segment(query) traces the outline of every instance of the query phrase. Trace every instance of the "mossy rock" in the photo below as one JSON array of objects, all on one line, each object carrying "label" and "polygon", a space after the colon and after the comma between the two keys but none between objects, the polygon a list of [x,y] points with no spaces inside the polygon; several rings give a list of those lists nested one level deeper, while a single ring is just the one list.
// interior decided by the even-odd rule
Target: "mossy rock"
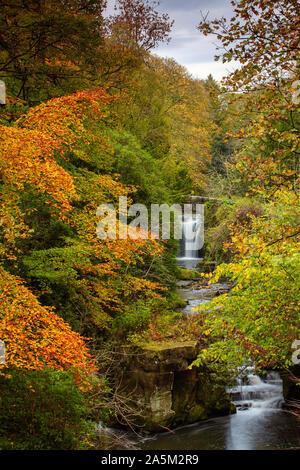
[{"label": "mossy rock", "polygon": [[199,272],[200,271],[195,270],[191,270],[178,267],[176,275],[177,279],[182,280],[190,280],[195,279],[200,277]]},{"label": "mossy rock", "polygon": [[300,401],[300,386],[293,380],[293,376],[296,377],[300,377],[300,365],[295,365],[288,370],[280,371],[281,378],[283,383],[283,394],[284,398],[287,402],[291,402]]},{"label": "mossy rock", "polygon": [[209,273],[213,272],[216,268],[217,263],[213,261],[200,261],[197,266],[200,272]]},{"label": "mossy rock", "polygon": [[188,367],[198,355],[201,348],[199,341],[184,341],[186,342],[174,341],[148,344],[134,354],[129,367],[125,371],[122,363],[120,373],[122,379],[120,384],[119,393],[125,392],[126,397],[130,395],[132,399],[131,404],[133,408],[138,410],[137,425],[142,426],[143,431],[154,432],[161,432],[180,425],[189,424],[212,417],[231,414],[235,411],[225,387],[225,381],[220,377],[206,368],[199,369],[195,367]]}]

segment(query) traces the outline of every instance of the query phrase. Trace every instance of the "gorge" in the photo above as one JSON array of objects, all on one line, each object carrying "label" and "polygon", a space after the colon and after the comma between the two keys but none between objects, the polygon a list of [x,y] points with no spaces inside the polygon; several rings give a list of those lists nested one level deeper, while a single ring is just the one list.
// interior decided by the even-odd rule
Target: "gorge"
[{"label": "gorge", "polygon": [[[284,408],[285,398],[290,398],[283,389],[290,390],[288,377],[281,378],[279,371],[269,371],[258,375],[252,367],[246,365],[238,372],[235,386],[226,388],[225,381],[219,383],[209,370],[189,366],[196,358],[200,350],[200,344],[196,341],[167,343],[146,346],[130,360],[127,367],[121,363],[122,377],[120,389],[132,396],[132,402],[140,414],[139,427],[140,438],[132,437],[135,447],[150,450],[214,450],[218,449],[241,450],[290,449],[299,448],[300,438],[300,430],[296,417]],[[230,291],[232,284],[225,280],[206,286],[199,284],[199,278],[178,281],[178,293],[187,304],[181,311],[186,315],[194,315],[193,308],[208,302],[214,297]],[[183,235],[178,258],[178,266],[195,270],[202,258],[203,252],[196,249],[196,239],[200,231],[200,222],[194,217],[190,216],[183,220]]]}]

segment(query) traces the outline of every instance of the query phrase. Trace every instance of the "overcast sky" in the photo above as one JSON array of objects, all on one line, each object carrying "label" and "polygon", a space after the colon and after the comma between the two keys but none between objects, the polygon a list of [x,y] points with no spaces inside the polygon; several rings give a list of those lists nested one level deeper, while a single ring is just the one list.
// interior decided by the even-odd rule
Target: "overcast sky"
[{"label": "overcast sky", "polygon": [[[234,63],[226,64],[213,61],[216,53],[216,38],[213,36],[204,37],[196,28],[200,21],[201,17],[200,10],[204,13],[209,12],[209,18],[218,18],[222,16],[229,18],[233,16],[233,12],[230,0],[160,0],[159,10],[168,13],[171,19],[176,20],[171,33],[172,38],[169,44],[165,44],[158,47],[153,52],[161,56],[173,57],[181,64],[186,66],[190,73],[199,78],[205,78],[211,73],[215,79],[219,80],[235,68],[238,65]],[[108,12],[112,12],[115,0],[108,0]]]}]

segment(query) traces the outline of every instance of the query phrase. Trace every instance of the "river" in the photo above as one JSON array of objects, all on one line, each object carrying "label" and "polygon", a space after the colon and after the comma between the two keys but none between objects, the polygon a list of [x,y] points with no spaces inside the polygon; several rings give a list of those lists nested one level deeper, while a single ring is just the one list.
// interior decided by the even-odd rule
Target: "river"
[{"label": "river", "polygon": [[[237,413],[229,416],[210,419],[191,425],[178,428],[172,431],[140,440],[140,449],[157,450],[265,450],[300,449],[300,428],[298,419],[282,408],[283,401],[282,382],[277,372],[270,372],[262,376],[256,375],[252,369],[246,368],[239,380],[233,389],[228,390],[237,409]],[[178,284],[180,294],[188,303],[184,310],[185,314],[193,314],[192,307],[208,302],[213,297],[229,290],[231,286],[227,283],[220,283],[207,287],[198,285],[194,282],[181,280]],[[190,243],[188,252],[182,247],[178,264],[188,269],[195,269],[200,259],[193,252],[193,248]]]},{"label": "river", "polygon": [[[178,428],[170,432],[163,433],[140,441],[140,448],[151,450],[275,450],[300,448],[300,430],[299,421],[292,415],[283,409],[282,380],[277,372],[270,372],[261,377],[255,375],[251,369],[246,369],[245,373],[233,389],[228,390],[237,409],[237,413],[230,416],[221,417],[210,419],[191,425]],[[186,314],[192,314],[191,308],[209,301],[216,294],[229,289],[228,283],[219,283],[209,287],[194,288],[190,281],[180,281],[179,286],[182,297],[189,302],[184,310]]]},{"label": "river", "polygon": [[192,425],[182,427],[141,441],[141,448],[151,450],[265,450],[300,449],[300,428],[296,418],[282,409],[283,398],[281,381],[279,375],[274,372],[263,378],[250,374],[248,378],[248,384],[239,385],[231,391],[233,396],[233,401],[237,408],[237,413],[233,415],[206,420]]},{"label": "river", "polygon": [[[297,418],[282,408],[283,401],[282,382],[277,372],[269,372],[263,376],[257,376],[251,368],[245,367],[245,371],[241,371],[240,378],[233,389],[228,390],[237,409],[236,414],[228,416],[213,418],[152,436],[139,436],[127,435],[127,448],[150,450],[269,450],[300,449],[300,427]],[[229,291],[231,287],[229,283],[221,282],[208,286],[195,280],[178,282],[178,289],[182,298],[187,301],[187,306],[182,311],[188,315],[193,314],[192,308],[210,301],[212,297]],[[181,248],[178,264],[187,269],[195,269],[201,259],[191,243]],[[196,226],[193,220],[187,219],[184,223]],[[124,441],[122,434],[120,439]]]}]

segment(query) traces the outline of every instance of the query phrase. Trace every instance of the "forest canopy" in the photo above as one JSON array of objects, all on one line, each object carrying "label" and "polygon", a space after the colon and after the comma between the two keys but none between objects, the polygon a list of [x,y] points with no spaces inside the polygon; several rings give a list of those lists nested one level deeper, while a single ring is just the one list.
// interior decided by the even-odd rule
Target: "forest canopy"
[{"label": "forest canopy", "polygon": [[[6,105],[0,107],[0,338],[6,346],[6,362],[0,364],[0,379],[4,399],[0,401],[0,449],[36,449],[93,448],[91,425],[97,419],[106,422],[116,413],[111,398],[110,353],[118,348],[138,348],[146,343],[197,341],[202,346],[194,366],[211,368],[224,375],[251,360],[259,369],[291,369],[292,342],[299,339],[299,151],[299,104],[294,85],[299,77],[299,6],[297,0],[233,0],[234,17],[211,19],[205,13],[196,26],[200,35],[215,35],[220,44],[216,60],[239,61],[240,67],[222,80],[196,78],[174,59],[158,57],[154,49],[172,38],[173,20],[151,0],[117,0],[114,13],[105,16],[106,1],[56,0],[9,0],[0,5],[0,77],[7,89]],[[96,233],[99,204],[118,204],[119,197],[126,196],[128,204],[139,203],[146,205],[184,203],[192,194],[215,201],[206,205],[207,226],[204,259],[217,265],[215,272],[198,274],[213,284],[224,277],[232,283],[232,290],[197,308],[189,319],[177,310],[183,305],[176,292],[176,283],[185,273],[177,267],[178,241],[149,238],[100,240]],[[45,400],[61,433],[50,432],[49,416],[37,405]],[[6,403],[23,401],[26,396],[26,412],[18,412]],[[33,426],[28,428],[28,417],[33,409],[38,409]],[[56,401],[61,400],[61,409],[56,409]]]}]

